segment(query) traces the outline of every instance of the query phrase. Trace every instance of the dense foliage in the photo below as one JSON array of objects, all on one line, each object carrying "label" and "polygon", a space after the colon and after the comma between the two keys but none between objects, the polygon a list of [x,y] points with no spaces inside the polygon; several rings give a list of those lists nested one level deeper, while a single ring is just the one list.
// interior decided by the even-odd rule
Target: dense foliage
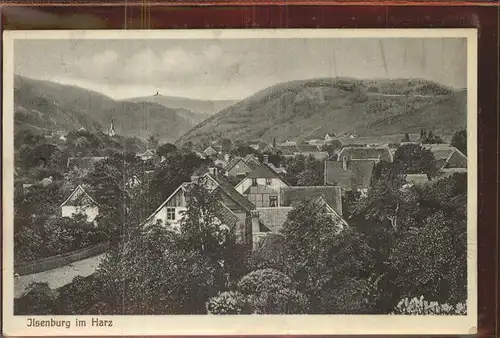
[{"label": "dense foliage", "polygon": [[[464,314],[467,295],[467,174],[460,174],[438,179],[433,154],[418,144],[404,144],[396,151],[393,163],[378,163],[372,185],[366,194],[350,192],[343,196],[343,216],[350,225],[342,230],[336,219],[326,214],[320,205],[305,201],[289,213],[281,232],[269,236],[255,252],[236,242],[234,234],[218,220],[221,211],[216,192],[195,183],[186,188],[187,208],[178,228],[165,224],[142,225],[142,221],[179,186],[211,165],[211,161],[201,159],[192,152],[165,145],[164,161],[152,165],[129,153],[111,154],[90,170],[73,169],[62,172],[63,181],[55,177],[52,183],[34,185],[29,191],[16,195],[15,222],[15,245],[16,261],[27,261],[111,239],[113,244],[94,276],[75,278],[72,283],[56,291],[43,284],[33,284],[16,304],[16,313],[45,314],[236,314],[275,314],[279,313],[344,314],[394,313],[399,314]],[[88,228],[83,218],[66,219],[53,217],[60,203],[77,184],[86,184],[95,189],[95,197],[101,207],[98,229]],[[278,153],[267,153],[268,159],[284,166],[287,171],[284,179],[295,185],[322,185],[323,164],[311,157],[284,157]],[[34,159],[37,167],[58,169],[57,151],[47,147],[47,161]],[[248,152],[262,158],[263,154],[242,144],[232,145],[226,142],[225,147],[242,156]],[[425,174],[433,180],[421,185],[408,184],[407,174]],[[25,135],[23,143],[38,142],[36,137]]]}]

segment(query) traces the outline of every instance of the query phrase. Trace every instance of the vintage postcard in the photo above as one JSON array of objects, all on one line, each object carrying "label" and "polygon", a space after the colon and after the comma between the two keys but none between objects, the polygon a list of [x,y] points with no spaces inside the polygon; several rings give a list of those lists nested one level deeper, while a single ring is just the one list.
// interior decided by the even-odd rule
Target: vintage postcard
[{"label": "vintage postcard", "polygon": [[257,30],[53,31],[4,31],[3,67],[3,319],[5,335],[55,335],[394,334],[464,334],[477,332],[477,31],[472,29],[422,29],[400,30],[343,29]]}]

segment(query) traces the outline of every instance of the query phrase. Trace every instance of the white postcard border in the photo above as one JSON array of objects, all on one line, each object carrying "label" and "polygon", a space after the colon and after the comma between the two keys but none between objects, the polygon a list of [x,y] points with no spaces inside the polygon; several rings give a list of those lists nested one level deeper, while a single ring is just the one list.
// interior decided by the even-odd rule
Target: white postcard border
[{"label": "white postcard border", "polygon": [[[231,29],[227,30],[124,30],[20,31],[4,31],[3,44],[3,214],[3,334],[11,336],[62,335],[225,335],[268,334],[470,334],[477,332],[477,54],[477,29],[247,29],[241,30]],[[429,38],[462,37],[467,39],[467,76],[468,192],[468,316],[419,316],[385,315],[234,315],[221,316],[199,315],[132,316],[14,316],[13,233],[13,119],[14,41],[18,39],[235,39],[342,38],[402,38]],[[43,328],[30,328],[26,326],[27,318],[65,320],[71,320],[70,329],[53,327]],[[89,327],[91,319],[98,318],[104,320],[112,320],[113,327]],[[75,326],[75,319],[87,320],[89,324],[85,328]]]}]

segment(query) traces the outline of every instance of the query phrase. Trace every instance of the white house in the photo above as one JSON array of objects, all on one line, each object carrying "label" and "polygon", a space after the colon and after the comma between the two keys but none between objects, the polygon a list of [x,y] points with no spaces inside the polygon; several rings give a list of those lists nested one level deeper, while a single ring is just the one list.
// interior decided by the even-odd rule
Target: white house
[{"label": "white house", "polygon": [[148,149],[143,153],[138,153],[136,156],[140,157],[143,161],[146,161],[154,158],[155,157],[155,153],[152,150]]},{"label": "white house", "polygon": [[72,218],[76,214],[81,214],[86,215],[86,220],[89,222],[94,222],[99,213],[99,209],[98,204],[85,190],[80,184],[73,191],[70,195],[61,205],[61,213],[62,217],[68,217]]},{"label": "white house", "polygon": [[201,183],[210,191],[216,194],[222,208],[218,211],[216,216],[219,221],[233,231],[236,236],[237,241],[251,244],[252,239],[251,234],[251,210],[255,209],[254,205],[236,191],[223,175],[218,174],[216,168],[211,168],[211,172],[199,177],[193,176],[191,182],[182,183],[143,223],[146,226],[158,223],[159,222],[163,225],[168,226],[178,230],[181,224],[188,206],[186,196],[191,185],[195,182]]},{"label": "white house", "polygon": [[189,183],[187,182],[182,184],[162,203],[152,215],[151,214],[145,222],[149,224],[154,224],[159,221],[163,224],[167,223],[174,228],[178,228],[185,211],[187,210],[187,204],[185,196],[186,189],[189,187]]}]

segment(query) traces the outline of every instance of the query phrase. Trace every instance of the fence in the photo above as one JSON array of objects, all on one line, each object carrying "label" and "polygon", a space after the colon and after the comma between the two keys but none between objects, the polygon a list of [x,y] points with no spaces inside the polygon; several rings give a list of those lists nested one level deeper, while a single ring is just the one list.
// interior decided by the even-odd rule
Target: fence
[{"label": "fence", "polygon": [[33,262],[17,264],[14,268],[16,274],[23,275],[32,274],[56,268],[93,256],[103,253],[108,249],[109,243],[100,243],[96,245],[60,255],[43,258]]}]

